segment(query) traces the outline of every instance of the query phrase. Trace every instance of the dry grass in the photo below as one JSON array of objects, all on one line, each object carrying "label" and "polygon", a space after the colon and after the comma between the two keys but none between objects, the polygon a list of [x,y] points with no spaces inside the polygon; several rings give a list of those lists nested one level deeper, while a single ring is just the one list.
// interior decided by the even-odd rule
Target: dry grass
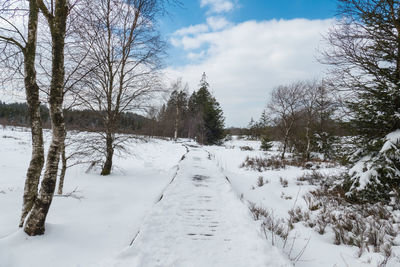
[{"label": "dry grass", "polygon": [[346,199],[344,190],[339,187],[334,185],[338,178],[333,176],[328,177],[324,176],[319,173],[314,173],[297,178],[300,181],[306,181],[314,185],[318,185],[317,189],[309,193],[303,197],[307,205],[308,209],[304,211],[299,206],[289,211],[290,220],[290,226],[293,228],[295,223],[301,222],[306,226],[312,228],[321,235],[326,233],[328,227],[334,234],[334,238],[332,242],[337,245],[345,244],[343,245],[357,246],[359,249],[358,256],[361,256],[365,251],[381,253],[385,258],[384,262],[392,255],[391,250],[400,228],[392,212],[390,207],[379,204],[370,205],[351,203]]},{"label": "dry grass", "polygon": [[[294,251],[294,246],[297,240],[297,236],[295,235],[289,238],[290,233],[293,228],[290,227],[290,222],[274,215],[273,211],[268,210],[262,207],[256,206],[253,202],[250,205],[250,211],[252,212],[254,219],[261,222],[261,229],[264,235],[267,240],[271,240],[271,245],[278,245],[278,240],[281,241],[282,246],[282,250],[287,254],[288,258],[292,261],[294,265],[301,259],[308,245],[310,240],[297,252]],[[285,251],[285,247],[287,248]]]},{"label": "dry grass", "polygon": [[240,146],[240,150],[243,151],[252,151],[255,149],[249,146]]},{"label": "dry grass", "polygon": [[239,167],[258,171],[260,172],[268,170],[278,170],[285,169],[289,166],[299,167],[303,169],[318,169],[322,167],[332,167],[337,166],[337,164],[316,159],[312,161],[305,161],[304,159],[296,157],[294,158],[281,159],[281,158],[277,156],[265,157],[251,157],[247,156],[244,162]]},{"label": "dry grass", "polygon": [[278,218],[274,216],[273,212],[265,209],[265,208],[257,206],[252,202],[250,205],[250,210],[252,213],[255,220],[261,220],[262,222],[261,227],[264,234],[267,239],[271,238],[272,245],[275,245],[276,241],[276,236],[280,236],[283,240],[287,240],[290,229],[284,219]]},{"label": "dry grass", "polygon": [[280,180],[279,180],[283,188],[284,186],[284,188],[288,187],[288,180],[284,178],[280,177]]}]

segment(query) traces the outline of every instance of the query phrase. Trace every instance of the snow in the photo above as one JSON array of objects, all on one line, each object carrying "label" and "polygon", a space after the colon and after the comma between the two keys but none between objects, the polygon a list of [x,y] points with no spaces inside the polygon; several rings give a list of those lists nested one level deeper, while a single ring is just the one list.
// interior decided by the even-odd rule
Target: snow
[{"label": "snow", "polygon": [[[207,147],[206,149],[210,152],[217,163],[220,169],[229,179],[238,196],[242,196],[246,200],[273,212],[274,216],[278,218],[289,219],[288,211],[297,206],[307,209],[307,205],[303,197],[305,195],[316,187],[306,183],[302,184],[298,183],[297,178],[312,171],[296,167],[289,167],[279,170],[269,170],[261,172],[251,170],[247,170],[239,167],[247,156],[253,157],[278,156],[277,143],[272,150],[268,152],[263,152],[259,150],[251,151],[241,151],[240,147],[245,142],[249,146],[256,148],[260,146],[260,141],[246,141],[241,140],[237,144],[234,140],[229,142],[229,149],[217,146]],[[360,258],[357,256],[358,248],[354,247],[334,244],[334,233],[329,231],[325,235],[320,235],[314,230],[304,226],[301,222],[295,224],[295,228],[291,231],[288,242],[294,244],[292,249],[286,245],[284,248],[283,244],[276,244],[288,257],[292,258],[305,248],[304,253],[299,261],[294,266],[307,267],[332,266],[377,266],[383,257],[377,253],[366,253]],[[324,174],[336,175],[345,170],[341,167],[333,168],[321,168],[318,171]],[[394,257],[388,262],[387,266],[399,266],[400,259]],[[268,182],[261,187],[257,187],[257,181],[261,175]],[[288,187],[283,187],[280,181],[281,177],[288,180]],[[400,252],[399,246],[394,249],[394,251]]]},{"label": "snow", "polygon": [[[253,219],[247,206],[251,202],[272,211],[277,218],[287,219],[289,210],[296,206],[307,208],[303,196],[316,187],[305,183],[299,184],[296,178],[311,171],[296,167],[258,172],[238,167],[248,157],[279,156],[278,144],[269,152],[259,151],[260,142],[234,139],[221,146],[196,147],[189,139],[178,142],[150,138],[147,142],[132,142],[127,145],[128,154],[124,157],[115,159],[116,168],[111,176],[101,177],[97,171],[86,173],[87,165],[74,166],[67,171],[64,193],[73,192],[74,197],[55,197],[48,216],[45,236],[30,237],[17,227],[21,209],[25,174],[30,157],[30,134],[27,128],[4,127],[0,133],[0,267],[71,267],[176,266],[194,267],[201,266],[291,266],[290,261],[305,248],[304,254],[294,265],[302,267],[333,266],[375,266],[383,258],[379,253],[366,252],[359,259],[356,247],[333,244],[334,234],[328,229],[326,234],[320,235],[313,229],[306,227],[301,223],[296,223],[289,236],[289,245],[284,246],[279,240],[274,246],[260,233],[260,222]],[[344,170],[339,167],[322,168],[317,171],[328,174],[337,174]],[[386,266],[399,266],[399,260],[395,255]],[[260,175],[268,183],[260,187],[256,185]],[[281,186],[280,177],[288,181],[288,187]],[[241,151],[242,146],[252,147],[254,151]],[[51,136],[46,130],[45,138],[47,145]],[[393,247],[395,254],[400,255],[398,247]]]},{"label": "snow", "polygon": [[[117,171],[109,177],[103,177],[95,173],[85,174],[86,166],[76,166],[67,171],[64,192],[68,193],[77,188],[76,195],[84,197],[82,199],[55,197],[49,212],[46,228],[46,234],[38,237],[29,237],[17,227],[22,205],[22,199],[25,175],[30,156],[30,137],[28,130],[7,128],[0,131],[0,193],[0,206],[0,267],[43,266],[57,266],[61,267],[82,266],[98,266],[99,260],[118,253],[129,244],[142,223],[145,216],[159,198],[176,171],[176,166],[186,149],[180,144],[159,140],[155,140],[144,143],[132,143],[127,146],[132,154],[125,158],[116,159]],[[45,133],[45,139],[49,140],[49,133]],[[3,138],[9,136],[14,138]]]},{"label": "snow", "polygon": [[390,133],[386,136],[386,140],[380,151],[380,153],[383,153],[387,151],[392,148],[396,148],[396,144],[398,144],[400,140],[400,130],[396,130],[396,131]]},{"label": "snow", "polygon": [[[384,143],[378,154],[373,156],[369,155],[363,157],[356,162],[353,167],[349,170],[349,174],[355,177],[355,181],[358,181],[358,184],[354,183],[352,186],[352,190],[363,190],[370,183],[372,179],[378,177],[377,166],[374,165],[378,159],[382,157],[390,162],[386,153],[393,149],[398,154],[398,145],[400,141],[400,130],[396,130],[388,134],[385,138]],[[400,175],[400,171],[394,168],[391,169],[395,173],[395,177]],[[379,183],[379,179],[373,181]],[[388,166],[387,168],[389,169],[394,166]]]},{"label": "snow", "polygon": [[370,182],[372,177],[376,177],[378,174],[376,170],[377,169],[372,168],[371,156],[365,156],[357,162],[354,165],[349,171],[349,174],[352,175],[356,176],[359,183],[356,188],[354,183],[352,186],[352,189],[362,190],[366,188],[366,187]]},{"label": "snow", "polygon": [[247,207],[238,199],[225,177],[217,168],[214,162],[208,158],[208,154],[201,148],[190,148],[189,152],[182,162],[178,173],[172,184],[168,187],[161,200],[152,210],[142,227],[132,246],[128,248],[113,261],[109,262],[104,266],[141,266],[145,267],[168,266],[182,267],[189,266],[195,267],[199,266],[254,266],[290,266],[290,264],[277,249],[265,242],[251,218]]}]

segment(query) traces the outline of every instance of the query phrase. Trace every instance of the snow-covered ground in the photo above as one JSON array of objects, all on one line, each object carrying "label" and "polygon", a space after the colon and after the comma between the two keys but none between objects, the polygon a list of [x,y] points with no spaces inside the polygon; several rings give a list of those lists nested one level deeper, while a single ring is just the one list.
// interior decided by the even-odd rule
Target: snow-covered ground
[{"label": "snow-covered ground", "polygon": [[[127,149],[132,153],[125,158],[116,159],[117,170],[111,176],[103,177],[95,173],[89,174],[85,173],[87,166],[76,166],[68,170],[63,191],[67,193],[77,189],[76,195],[83,197],[82,199],[59,197],[54,198],[47,220],[45,236],[29,237],[17,227],[21,209],[25,174],[30,158],[30,136],[28,131],[21,128],[7,128],[0,131],[0,267],[34,267],[38,266],[49,267],[57,266],[74,267],[98,266],[100,260],[117,254],[130,244],[141,225],[145,216],[160,197],[176,171],[177,164],[186,150],[181,144],[160,140],[152,140],[146,143],[131,143]],[[45,139],[49,140],[49,133],[45,132]]]},{"label": "snow-covered ground", "polygon": [[[153,139],[146,142],[130,143],[128,147],[129,155],[115,160],[116,169],[111,176],[103,177],[94,172],[86,173],[87,165],[78,165],[68,170],[64,189],[65,193],[74,191],[74,197],[55,197],[48,216],[45,236],[29,237],[17,227],[20,214],[25,174],[30,156],[30,134],[27,129],[7,127],[0,130],[0,267],[44,267],[63,266],[67,267],[114,266],[183,266],[187,267],[196,266],[283,266],[306,249],[294,265],[311,267],[318,266],[376,266],[382,257],[376,253],[364,253],[361,258],[357,257],[358,248],[333,244],[333,233],[328,231],[324,236],[298,222],[289,237],[289,244],[285,246],[277,241],[274,248],[270,240],[266,240],[260,230],[260,222],[255,222],[246,206],[250,201],[269,210],[278,218],[287,219],[289,210],[296,206],[306,207],[303,195],[316,187],[298,183],[297,178],[307,171],[297,167],[259,172],[238,167],[249,156],[265,156],[265,152],[259,150],[260,143],[256,141],[236,140],[228,141],[222,146],[195,147],[186,140],[176,142]],[[341,172],[340,167],[318,169],[322,173],[333,174]],[[393,257],[387,266],[400,266],[399,258]],[[267,182],[262,186],[256,186],[260,176]],[[268,155],[278,155],[276,145]],[[281,177],[289,183],[284,187],[280,181]],[[243,150],[239,147],[252,147],[253,151]],[[394,255],[399,252],[398,247],[394,247]],[[50,138],[47,131],[44,138]]]},{"label": "snow-covered ground", "polygon": [[254,267],[275,266],[290,266],[290,262],[274,247],[262,238],[255,223],[251,218],[247,207],[239,199],[233,191],[225,176],[219,171],[215,163],[201,147],[197,148],[190,147],[188,153],[182,162],[176,177],[164,194],[162,199],[152,210],[132,246],[118,256],[116,260],[104,266],[160,267],[164,266],[185,267],[228,266],[235,267],[250,266]]},{"label": "snow-covered ground", "polygon": [[[230,180],[235,191],[244,199],[259,206],[263,207],[270,211],[277,218],[281,218],[287,220],[289,218],[288,211],[298,206],[307,210],[307,204],[303,198],[309,191],[315,189],[315,187],[306,183],[299,183],[297,178],[313,171],[291,166],[285,169],[277,170],[269,170],[260,172],[239,167],[245,160],[247,156],[253,157],[270,156],[279,156],[276,143],[271,151],[265,152],[259,150],[261,144],[259,141],[239,140],[235,139],[231,141],[225,142],[224,146],[214,146],[205,148],[212,154],[220,169]],[[377,253],[369,252],[365,252],[362,257],[358,257],[358,248],[354,246],[334,245],[334,233],[331,232],[321,235],[311,228],[306,227],[300,222],[295,224],[295,228],[291,232],[289,236],[289,241],[290,245],[277,244],[289,258],[293,258],[305,249],[301,257],[295,264],[295,266],[313,267],[322,266],[377,266],[383,260],[383,256]],[[400,266],[400,246],[393,247],[393,256],[388,262],[387,266]],[[321,173],[331,175],[339,174],[343,169],[339,167],[317,169]],[[261,175],[266,183],[261,187],[257,185],[258,180]],[[243,151],[239,148],[245,146],[253,147],[254,151]],[[286,179],[288,183],[286,187],[282,185],[280,178]]]}]

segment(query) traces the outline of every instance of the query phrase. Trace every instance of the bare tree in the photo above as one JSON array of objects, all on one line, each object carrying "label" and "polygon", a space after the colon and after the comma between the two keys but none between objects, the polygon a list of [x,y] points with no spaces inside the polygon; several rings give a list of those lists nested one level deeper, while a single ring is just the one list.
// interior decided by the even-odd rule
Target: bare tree
[{"label": "bare tree", "polygon": [[267,107],[268,107],[270,113],[275,119],[276,124],[280,125],[282,129],[283,135],[283,149],[282,153],[281,158],[284,159],[288,144],[289,138],[296,120],[302,107],[302,100],[304,95],[304,91],[305,85],[303,82],[297,82],[286,86],[278,86],[272,91],[270,100]]},{"label": "bare tree", "polygon": [[100,136],[105,144],[104,149],[96,148],[104,153],[105,158],[101,174],[106,175],[110,174],[112,168],[114,152],[126,140],[126,136],[117,136],[119,119],[124,112],[145,108],[150,102],[152,96],[162,88],[159,77],[160,55],[163,51],[164,45],[155,29],[155,19],[162,10],[162,1],[152,0],[133,0],[125,1],[105,0],[91,1],[87,0],[82,11],[83,22],[77,30],[80,34],[80,38],[88,43],[93,43],[93,48],[90,50],[88,60],[84,63],[95,70],[81,84],[81,89],[75,93],[84,107],[101,113],[105,131]]},{"label": "bare tree", "polygon": [[[40,111],[39,88],[36,77],[36,67],[35,63],[39,14],[39,9],[36,0],[30,0],[28,5],[23,1],[2,1],[0,12],[0,18],[1,22],[0,33],[1,59],[2,67],[5,67],[10,75],[2,82],[7,81],[7,78],[12,79],[23,77],[27,102],[30,116],[30,121],[32,141],[32,154],[26,177],[24,191],[22,212],[19,226],[22,227],[28,213],[31,209],[37,197],[38,187],[42,169],[44,164],[44,153],[42,123],[40,115]],[[26,31],[21,25],[21,21],[18,22],[18,18],[23,21],[25,12],[28,12],[28,25]],[[25,71],[23,73],[19,72],[21,68]]]},{"label": "bare tree", "polygon": [[333,88],[339,91],[349,112],[346,114],[356,126],[355,130],[363,137],[362,143],[367,143],[377,138],[381,138],[400,127],[398,112],[400,105],[399,85],[400,81],[400,1],[396,0],[340,0],[338,10],[340,18],[327,35],[326,40],[329,46],[323,53],[322,62],[331,65],[331,71]]},{"label": "bare tree", "polygon": [[159,117],[159,123],[163,129],[163,135],[171,137],[176,141],[178,137],[183,136],[185,129],[186,118],[188,106],[188,84],[184,84],[181,78],[179,78],[171,84],[170,92],[172,91],[166,103],[160,112]]},{"label": "bare tree", "polygon": [[90,148],[86,144],[88,140],[88,132],[83,135],[79,133],[70,130],[67,134],[61,153],[61,166],[60,170],[58,186],[57,190],[57,194],[62,195],[63,193],[63,188],[67,169],[74,166],[91,162],[93,160],[92,156],[92,152]]},{"label": "bare tree", "polygon": [[[86,76],[90,75],[94,68],[83,67],[92,47],[92,43],[88,43],[80,39],[76,31],[77,27],[82,24],[79,7],[79,0],[74,3],[74,9],[70,10],[67,23],[64,48],[64,67],[65,77],[63,87],[63,111],[69,111],[79,106],[76,95],[72,92],[77,90],[76,88]],[[66,131],[66,139],[61,145],[61,150],[60,161],[61,165],[59,175],[58,194],[62,194],[65,176],[68,168],[80,164],[86,163],[89,153],[84,145],[85,141],[77,135],[73,133],[71,137],[67,136],[67,128]],[[40,55],[39,68],[40,76],[39,80],[42,93],[50,98],[50,89],[47,85],[50,83],[52,74],[48,67],[52,65],[52,58],[48,54],[44,53]],[[43,37],[39,45],[44,50],[49,50],[52,45],[52,41]],[[81,43],[84,42],[84,47]]]},{"label": "bare tree", "polygon": [[63,112],[65,70],[64,61],[64,53],[65,39],[67,20],[70,9],[68,0],[60,0],[50,1],[50,8],[41,0],[37,0],[38,7],[45,17],[49,26],[52,43],[52,61],[51,78],[49,99],[50,115],[52,126],[52,139],[49,150],[47,155],[45,172],[41,184],[41,188],[25,224],[24,231],[29,235],[39,235],[44,233],[45,229],[45,222],[48,211],[53,198],[56,182],[61,151],[64,143],[65,135],[65,126]]},{"label": "bare tree", "polygon": [[310,160],[311,147],[312,131],[312,124],[316,121],[316,117],[318,113],[318,100],[319,92],[318,88],[320,86],[318,82],[314,80],[315,81],[310,81],[305,84],[303,96],[301,100],[306,122],[305,128],[306,132],[306,145],[305,156],[306,160]]}]

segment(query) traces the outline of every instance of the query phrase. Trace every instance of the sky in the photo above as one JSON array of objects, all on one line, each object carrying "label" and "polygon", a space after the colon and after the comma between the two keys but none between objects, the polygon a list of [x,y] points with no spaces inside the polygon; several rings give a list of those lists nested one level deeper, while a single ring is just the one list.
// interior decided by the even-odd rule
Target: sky
[{"label": "sky", "polygon": [[211,90],[223,109],[226,127],[236,126],[245,127],[252,117],[257,121],[268,101],[269,94],[274,87],[300,80],[321,79],[326,72],[326,67],[318,62],[319,52],[324,49],[323,35],[333,26],[336,10],[337,0],[181,0],[183,6],[168,6],[168,14],[160,21],[160,29],[169,45],[164,71],[168,80],[172,81],[180,77],[189,84],[190,92],[197,90],[202,73],[206,73]]}]

